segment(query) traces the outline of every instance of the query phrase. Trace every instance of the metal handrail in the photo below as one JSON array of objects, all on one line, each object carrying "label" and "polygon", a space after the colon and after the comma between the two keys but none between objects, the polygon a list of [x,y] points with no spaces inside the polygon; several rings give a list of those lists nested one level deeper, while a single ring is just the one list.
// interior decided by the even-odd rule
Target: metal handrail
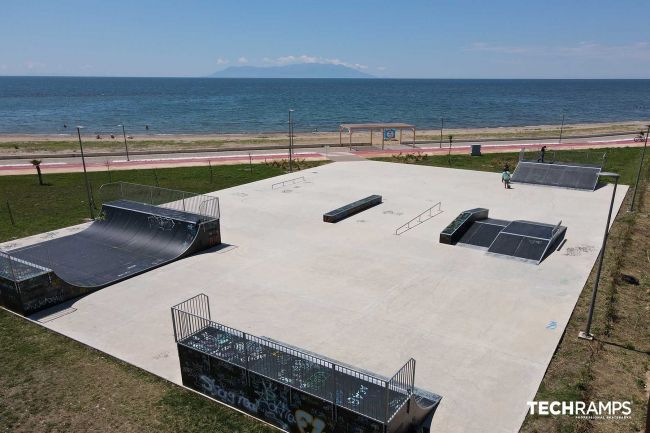
[{"label": "metal handrail", "polygon": [[272,189],[276,189],[276,187],[282,187],[290,183],[294,184],[301,180],[304,182],[306,181],[304,176],[300,176],[300,177],[293,178],[288,180],[272,184]]},{"label": "metal handrail", "polygon": [[[150,205],[191,213],[210,218],[219,219],[220,215],[219,198],[213,196],[188,192],[148,185],[137,184],[120,181],[101,185],[98,191],[103,202],[107,202],[107,197],[112,193],[122,199],[134,201]],[[111,188],[116,188],[112,192]]]},{"label": "metal handrail", "polygon": [[[171,308],[174,328],[174,336],[177,343],[222,360],[243,367],[249,371],[277,381],[281,380],[274,376],[273,365],[258,364],[260,359],[249,352],[257,346],[264,347],[305,361],[319,367],[332,370],[332,381],[311,389],[300,387],[301,376],[295,372],[281,382],[300,391],[305,392],[357,413],[367,416],[381,422],[388,422],[411,395],[414,389],[415,360],[411,359],[398,370],[396,374],[389,379],[340,364],[335,361],[262,337],[257,337],[213,321],[209,317],[209,301],[206,295],[200,294]],[[373,410],[353,407],[349,402],[338,401],[339,388],[335,379],[336,373],[343,374],[356,378],[359,382],[378,386],[384,389],[383,397],[386,407],[382,410]],[[217,349],[211,352],[191,344],[187,340],[208,328],[214,328],[231,335],[238,340],[237,347],[234,351],[235,355],[229,359],[221,357]],[[395,394],[405,396],[397,401],[394,397]],[[389,399],[392,392],[393,400]]]},{"label": "metal handrail", "polygon": [[[417,226],[438,215],[443,212],[441,208],[441,202],[439,202],[427,209],[406,223],[399,227],[395,231],[395,235],[400,235],[405,232]],[[435,207],[438,211],[434,216],[433,212],[432,212]],[[428,213],[428,218],[422,220],[422,217]],[[411,224],[417,219],[417,224],[411,226]]]}]

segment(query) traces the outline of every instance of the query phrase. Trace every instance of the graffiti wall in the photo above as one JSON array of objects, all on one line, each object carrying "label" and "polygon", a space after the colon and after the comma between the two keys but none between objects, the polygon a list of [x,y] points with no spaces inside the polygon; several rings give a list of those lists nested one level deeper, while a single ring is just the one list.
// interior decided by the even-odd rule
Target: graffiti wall
[{"label": "graffiti wall", "polygon": [[294,433],[378,433],[383,432],[383,423],[334,405],[330,402],[303,392],[235,365],[207,355],[179,344],[178,347],[183,383],[186,386],[274,425],[286,431]]}]

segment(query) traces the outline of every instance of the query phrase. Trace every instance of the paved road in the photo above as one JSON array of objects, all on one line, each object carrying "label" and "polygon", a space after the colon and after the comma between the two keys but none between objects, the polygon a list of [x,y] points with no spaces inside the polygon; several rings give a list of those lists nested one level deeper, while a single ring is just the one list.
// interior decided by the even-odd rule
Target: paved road
[{"label": "paved road", "polygon": [[[119,156],[91,156],[86,158],[87,169],[93,171],[105,170],[109,167],[115,169],[154,168],[216,164],[262,163],[266,161],[287,159],[287,149],[265,149],[249,151],[196,152],[141,155],[131,157],[129,161]],[[323,159],[342,160],[377,157],[412,152],[424,152],[430,154],[445,154],[450,150],[443,144],[442,148],[435,144],[419,144],[414,147],[407,145],[387,145],[384,150],[377,146],[354,145],[351,150],[347,147],[295,148],[294,158],[313,160]],[[634,142],[632,135],[612,137],[577,139],[571,139],[560,144],[556,140],[512,141],[481,142],[483,153],[518,151],[522,148],[531,149],[538,149],[543,145],[547,145],[548,149],[593,148],[619,146],[640,146],[644,144]],[[74,172],[83,170],[80,157],[52,157],[43,160],[41,167],[44,172]],[[30,162],[31,158],[0,161],[0,175],[22,174],[34,172]],[[470,144],[457,144],[452,146],[452,153],[469,153]]]}]

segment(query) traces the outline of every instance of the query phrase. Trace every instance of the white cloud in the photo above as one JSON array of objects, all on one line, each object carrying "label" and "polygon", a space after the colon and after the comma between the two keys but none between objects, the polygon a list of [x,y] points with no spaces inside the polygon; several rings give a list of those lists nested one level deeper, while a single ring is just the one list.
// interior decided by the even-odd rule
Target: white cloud
[{"label": "white cloud", "polygon": [[241,64],[245,64],[248,63],[248,59],[246,57],[242,56],[237,59],[237,62]]},{"label": "white cloud", "polygon": [[225,65],[229,63],[229,61],[230,60],[219,57],[216,61],[217,65]]},{"label": "white cloud", "polygon": [[266,57],[264,58],[264,62],[279,65],[294,64],[299,63],[322,64],[328,64],[339,65],[360,70],[369,68],[367,65],[356,63],[349,63],[336,58],[324,58],[322,57],[303,54],[304,55],[291,55],[283,56],[273,59]]},{"label": "white cloud", "polygon": [[384,66],[378,66],[376,69],[379,71],[385,71],[386,69],[386,67]]}]

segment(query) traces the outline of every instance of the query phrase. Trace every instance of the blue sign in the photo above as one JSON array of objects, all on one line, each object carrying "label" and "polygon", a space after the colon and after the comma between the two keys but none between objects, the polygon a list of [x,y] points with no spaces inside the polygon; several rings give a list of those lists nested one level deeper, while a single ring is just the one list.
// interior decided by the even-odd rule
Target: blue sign
[{"label": "blue sign", "polygon": [[383,134],[384,132],[384,139],[386,140],[390,140],[395,139],[396,135],[396,129],[389,128],[391,129],[384,129]]}]

